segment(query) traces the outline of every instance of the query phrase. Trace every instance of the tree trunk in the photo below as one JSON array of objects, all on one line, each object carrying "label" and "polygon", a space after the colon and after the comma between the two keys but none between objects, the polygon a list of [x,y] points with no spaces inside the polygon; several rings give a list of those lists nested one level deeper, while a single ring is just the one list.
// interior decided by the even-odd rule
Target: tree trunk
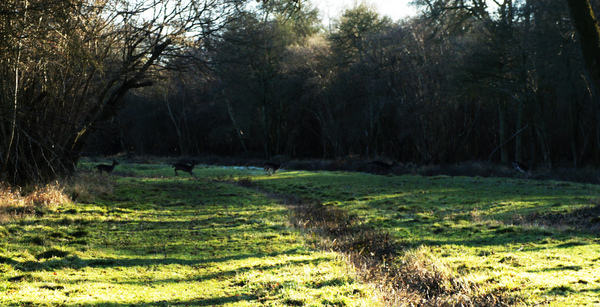
[{"label": "tree trunk", "polygon": [[[600,88],[600,29],[599,25],[589,1],[590,0],[566,0],[569,8],[572,22],[579,36],[580,44],[586,67],[594,88]],[[576,159],[574,153],[574,159]]]},{"label": "tree trunk", "polygon": [[237,123],[234,116],[233,109],[228,98],[227,97],[223,88],[222,90],[223,96],[226,103],[227,110],[237,135],[242,147],[244,151],[244,154],[248,152],[244,141],[243,132]]},{"label": "tree trunk", "polygon": [[[504,144],[506,140],[506,108],[505,103],[501,102],[499,102],[499,130],[500,144]],[[508,150],[505,146],[501,146],[500,151],[500,160],[502,164],[506,164],[509,162],[508,155]]]},{"label": "tree trunk", "polygon": [[600,88],[600,29],[591,6],[589,0],[566,0],[569,7],[572,22],[578,34],[579,34],[580,44],[587,69],[596,88]]},{"label": "tree trunk", "polygon": [[171,108],[169,100],[166,93],[165,95],[164,93],[164,97],[163,99],[165,103],[167,108],[168,114],[173,124],[177,137],[180,154],[184,156],[188,154],[186,148],[183,143],[182,134],[180,124],[181,121],[176,120],[176,119]]},{"label": "tree trunk", "polygon": [[[515,136],[515,160],[520,162],[524,162],[523,157],[522,152],[523,154],[522,138],[521,133],[520,133]],[[516,119],[517,121],[516,126],[516,130],[518,131],[522,129],[523,125],[523,119],[524,107],[523,102],[519,99],[516,100],[517,106],[517,114]]]}]

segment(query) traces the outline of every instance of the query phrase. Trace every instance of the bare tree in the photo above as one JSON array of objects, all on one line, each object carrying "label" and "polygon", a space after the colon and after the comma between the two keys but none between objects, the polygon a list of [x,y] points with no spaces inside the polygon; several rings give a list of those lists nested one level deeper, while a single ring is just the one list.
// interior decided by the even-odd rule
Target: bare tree
[{"label": "bare tree", "polygon": [[1,179],[16,183],[50,179],[56,175],[73,171],[82,151],[90,137],[101,124],[114,117],[122,106],[125,96],[130,90],[149,86],[158,80],[158,73],[166,66],[170,58],[180,56],[181,52],[226,24],[244,1],[210,0],[184,2],[167,0],[145,1],[90,0],[80,1],[11,0],[0,3],[0,22],[5,34],[0,39],[0,72],[2,78],[11,82],[3,82],[4,96],[0,97],[0,151]]}]

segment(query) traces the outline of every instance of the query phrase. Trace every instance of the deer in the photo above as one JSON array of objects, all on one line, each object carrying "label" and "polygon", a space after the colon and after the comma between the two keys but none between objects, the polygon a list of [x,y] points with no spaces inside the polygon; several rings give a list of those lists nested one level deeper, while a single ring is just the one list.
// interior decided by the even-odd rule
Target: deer
[{"label": "deer", "polygon": [[[281,168],[283,165],[283,163],[267,162],[264,165],[264,170],[265,170],[267,175],[275,174],[277,170],[281,169]],[[272,172],[272,173],[270,172],[271,170]]]},{"label": "deer", "polygon": [[195,173],[194,175],[193,170],[194,166],[198,163],[194,160],[193,159],[191,164],[192,165],[190,165],[183,163],[176,163],[173,165],[172,166],[174,169],[176,176],[178,176],[178,170],[181,171],[189,173],[192,177],[196,178]]},{"label": "deer", "polygon": [[524,173],[527,177],[531,174],[531,170],[528,166],[521,163],[517,161],[513,162],[512,161],[512,165],[515,170],[519,172]]},{"label": "deer", "polygon": [[112,165],[98,164],[100,165],[93,166],[99,171],[97,172],[101,174],[103,171],[106,172],[109,176],[114,169],[116,165],[120,165],[114,159]]},{"label": "deer", "polygon": [[376,161],[371,161],[367,163],[370,164],[374,166],[381,171],[378,172],[380,173],[389,173],[390,170],[394,167],[398,166],[398,163],[395,161],[389,162],[378,160],[374,160]]}]

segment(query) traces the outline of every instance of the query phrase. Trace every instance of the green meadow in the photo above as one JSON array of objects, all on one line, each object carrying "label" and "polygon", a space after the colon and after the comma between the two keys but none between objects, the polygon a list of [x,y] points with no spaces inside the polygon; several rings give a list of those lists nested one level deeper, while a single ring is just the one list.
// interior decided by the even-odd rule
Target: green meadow
[{"label": "green meadow", "polygon": [[[0,226],[0,306],[382,306],[391,302],[401,306],[404,298],[390,299],[384,281],[370,278],[364,269],[351,265],[349,253],[333,251],[314,230],[296,227],[293,210],[276,195],[287,195],[310,200],[353,217],[359,227],[388,233],[395,246],[395,257],[376,265],[389,268],[420,259],[414,270],[442,273],[451,277],[440,283],[448,289],[464,284],[462,295],[492,295],[501,297],[503,305],[560,306],[600,306],[600,214],[597,209],[600,202],[600,188],[595,185],[513,178],[385,176],[362,173],[282,170],[271,176],[259,168],[196,166],[197,180],[184,173],[177,177],[167,164],[121,164],[111,177],[90,173],[91,163],[82,163],[80,178],[66,185],[65,190],[75,201],[38,209],[34,213],[3,220]],[[452,305],[452,299],[443,304]]]},{"label": "green meadow", "polygon": [[440,263],[448,266],[458,275],[483,285],[493,292],[509,292],[526,305],[575,306],[599,306],[600,300],[600,213],[597,209],[599,190],[598,186],[563,182],[537,181],[523,179],[458,177],[384,176],[349,173],[299,173],[289,172],[259,182],[266,189],[304,195],[321,199],[323,203],[340,207],[359,216],[365,224],[389,231],[407,251],[423,247]]}]

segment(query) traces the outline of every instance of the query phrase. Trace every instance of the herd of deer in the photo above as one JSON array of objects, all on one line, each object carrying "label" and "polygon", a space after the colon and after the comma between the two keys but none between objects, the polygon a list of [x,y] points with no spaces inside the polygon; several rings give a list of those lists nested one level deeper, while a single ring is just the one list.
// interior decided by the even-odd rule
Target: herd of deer
[{"label": "herd of deer", "polygon": [[[195,174],[193,172],[193,168],[197,163],[194,159],[191,164],[180,163],[176,163],[172,165],[173,169],[174,167],[175,175],[178,176],[178,171],[181,171],[189,173],[192,177],[196,178]],[[97,169],[97,170],[100,175],[102,172],[106,172],[109,175],[119,163],[115,160],[114,159],[112,165],[100,164],[93,167]]]},{"label": "herd of deer", "polygon": [[[367,163],[377,168],[379,173],[389,173],[390,170],[398,165],[397,161],[388,162],[377,160],[373,161]],[[178,176],[178,171],[182,171],[188,173],[193,177],[196,178],[196,176],[193,172],[193,168],[198,163],[193,159],[191,164],[179,163],[172,164],[176,176]],[[274,174],[283,167],[283,163],[267,162],[264,165],[264,169],[267,175],[272,175]],[[119,163],[114,159],[112,165],[100,164],[95,166],[99,173],[105,172],[109,175]],[[525,165],[519,162],[513,162],[512,165],[515,170],[523,173],[528,176],[532,171]]]},{"label": "herd of deer", "polygon": [[[174,169],[176,177],[178,175],[178,171],[182,171],[188,173],[193,177],[196,178],[196,176],[193,172],[194,167],[198,163],[193,159],[191,164],[180,163],[176,163],[172,165]],[[391,162],[387,162],[376,160],[376,161],[367,162],[372,165],[378,169],[380,173],[388,172],[394,167],[399,165],[396,161]],[[268,176],[274,174],[283,167],[283,163],[269,162],[264,163],[264,170]],[[119,163],[114,159],[112,165],[100,164],[95,166],[99,173],[105,172],[109,175]]]},{"label": "herd of deer", "polygon": [[[172,165],[174,169],[176,177],[178,175],[178,171],[182,171],[188,173],[193,177],[196,178],[196,176],[193,172],[194,167],[198,163],[193,159],[191,164],[180,163],[176,163]],[[108,176],[115,168],[119,163],[114,159],[111,165],[101,164],[94,166],[97,170],[99,174],[106,172]],[[283,163],[266,162],[264,165],[264,169],[268,175],[272,175],[283,166]]]}]

